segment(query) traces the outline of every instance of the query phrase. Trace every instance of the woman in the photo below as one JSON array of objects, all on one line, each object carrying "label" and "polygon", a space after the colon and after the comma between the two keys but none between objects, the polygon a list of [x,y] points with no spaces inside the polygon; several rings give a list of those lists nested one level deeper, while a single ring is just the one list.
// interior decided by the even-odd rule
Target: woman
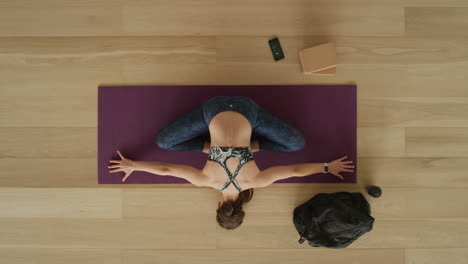
[{"label": "woman", "polygon": [[[159,175],[169,175],[185,179],[195,185],[215,188],[221,192],[221,198],[218,204],[217,215],[217,220],[221,227],[228,229],[236,229],[242,222],[245,214],[241,207],[252,198],[254,188],[265,187],[279,180],[291,177],[299,177],[323,172],[332,174],[343,180],[341,172],[353,172],[353,161],[345,161],[346,157],[328,163],[306,163],[283,166],[277,166],[261,171],[253,159],[252,152],[262,151],[290,152],[299,150],[305,147],[305,140],[303,135],[296,129],[286,122],[274,116],[247,97],[235,96],[218,96],[210,99],[190,113],[176,120],[161,130],[158,134],[156,142],[159,147],[170,150],[181,151],[202,151],[209,154],[208,159],[203,169],[199,170],[190,166],[160,162],[147,162],[133,161],[126,158],[118,151],[121,160],[111,160],[109,168],[111,173],[124,172],[123,182],[127,179],[133,171],[144,171]],[[203,139],[209,134],[210,142]]]}]

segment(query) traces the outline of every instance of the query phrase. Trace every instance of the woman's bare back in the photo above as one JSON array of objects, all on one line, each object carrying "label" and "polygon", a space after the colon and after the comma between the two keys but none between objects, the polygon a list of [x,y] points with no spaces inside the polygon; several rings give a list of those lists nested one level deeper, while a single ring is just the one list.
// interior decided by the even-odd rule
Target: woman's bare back
[{"label": "woman's bare back", "polygon": [[[251,142],[252,128],[249,122],[244,116],[237,112],[233,111],[226,111],[218,114],[211,120],[209,126],[211,146],[230,147],[241,147],[250,146]],[[216,162],[208,160],[205,165],[202,171],[209,179],[209,186],[218,189],[222,187],[228,179],[226,173],[222,167]],[[246,189],[251,188],[254,178],[260,171],[255,161],[250,161],[243,166],[236,179],[242,189]],[[227,160],[226,165],[229,171],[234,172],[239,165],[239,161],[235,158],[232,157]],[[232,184],[225,190],[229,192],[233,191],[238,192]]]}]

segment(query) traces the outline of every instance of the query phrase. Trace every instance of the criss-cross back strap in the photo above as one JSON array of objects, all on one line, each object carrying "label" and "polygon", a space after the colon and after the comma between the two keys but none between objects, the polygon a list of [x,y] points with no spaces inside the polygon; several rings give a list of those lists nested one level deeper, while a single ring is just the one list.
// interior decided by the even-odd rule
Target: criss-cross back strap
[{"label": "criss-cross back strap", "polygon": [[245,162],[240,161],[240,163],[237,168],[235,172],[231,174],[231,172],[227,169],[226,162],[225,160],[224,163],[220,163],[220,164],[225,171],[228,177],[228,178],[227,182],[223,185],[223,187],[218,190],[223,191],[232,183],[239,192],[242,192],[242,188],[240,187],[238,183],[235,179],[237,176],[241,168],[244,166]]}]

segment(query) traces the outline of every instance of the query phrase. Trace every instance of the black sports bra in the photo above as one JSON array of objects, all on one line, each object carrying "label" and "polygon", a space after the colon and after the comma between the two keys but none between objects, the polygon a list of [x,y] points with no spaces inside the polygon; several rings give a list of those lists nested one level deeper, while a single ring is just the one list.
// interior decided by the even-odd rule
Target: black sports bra
[{"label": "black sports bra", "polygon": [[[235,179],[238,174],[240,170],[245,164],[253,159],[253,155],[250,147],[210,147],[210,150],[208,160],[214,161],[220,164],[227,174],[228,180],[224,185],[224,186],[219,189],[219,191],[223,191],[232,183],[240,193],[242,189],[239,185]],[[235,172],[231,174],[226,165],[226,160],[232,157],[239,159],[239,164]]]}]

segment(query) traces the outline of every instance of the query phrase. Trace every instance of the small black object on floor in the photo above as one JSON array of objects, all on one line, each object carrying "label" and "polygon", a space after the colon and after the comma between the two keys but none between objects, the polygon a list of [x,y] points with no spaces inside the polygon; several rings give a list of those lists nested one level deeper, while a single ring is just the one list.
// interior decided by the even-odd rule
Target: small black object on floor
[{"label": "small black object on floor", "polygon": [[281,46],[278,38],[274,38],[274,39],[269,40],[269,44],[275,61],[277,61],[283,59],[285,57]]},{"label": "small black object on floor", "polygon": [[369,186],[367,189],[368,194],[372,197],[377,198],[378,198],[382,195],[382,191],[380,187],[373,185],[374,186]]}]

